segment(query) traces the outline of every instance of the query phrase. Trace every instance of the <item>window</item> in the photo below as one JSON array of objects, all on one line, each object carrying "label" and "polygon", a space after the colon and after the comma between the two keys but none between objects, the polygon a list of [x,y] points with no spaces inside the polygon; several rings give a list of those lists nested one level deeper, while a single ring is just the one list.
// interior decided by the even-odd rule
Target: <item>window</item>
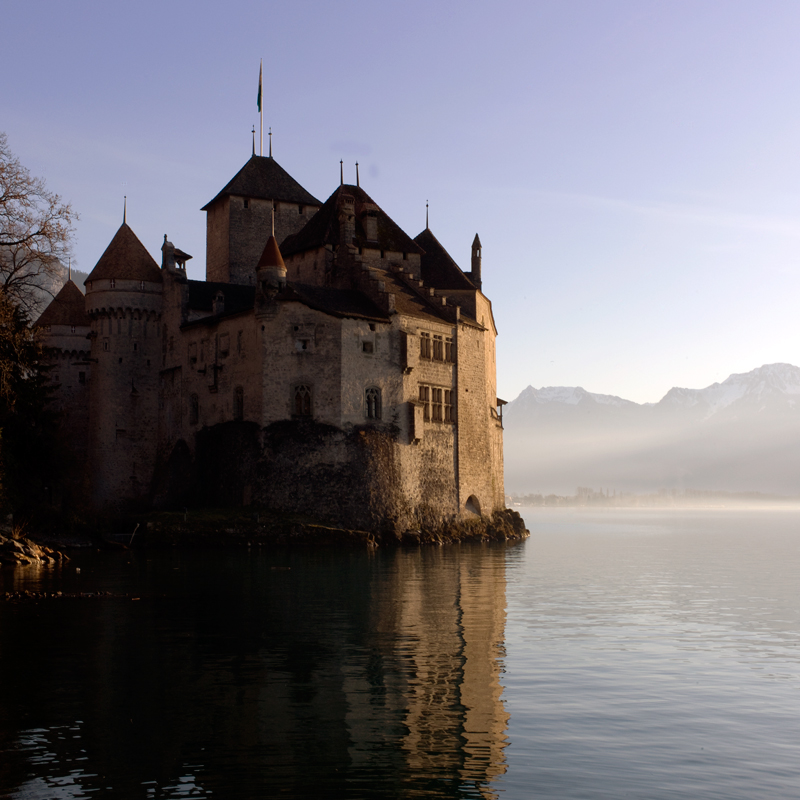
[{"label": "window", "polygon": [[300,417],[308,417],[312,415],[312,396],[311,387],[307,384],[301,384],[294,387],[293,406],[293,415]]},{"label": "window", "polygon": [[111,279],[110,282],[110,288],[113,289],[115,288],[116,283],[115,279]]},{"label": "window", "polygon": [[308,352],[310,349],[310,339],[297,339],[295,345],[297,352]]},{"label": "window", "polygon": [[245,209],[249,208],[249,200],[248,198],[244,198],[243,205]]},{"label": "window", "polygon": [[143,280],[141,281],[140,282],[140,290],[144,290],[145,288],[145,281]]},{"label": "window", "polygon": [[423,418],[425,422],[454,423],[455,419],[453,402],[455,398],[452,390],[438,387],[419,385],[419,402],[423,407]]},{"label": "window", "polygon": [[381,390],[376,387],[368,387],[365,392],[365,417],[368,419],[381,419]]},{"label": "window", "polygon": [[109,351],[109,342],[107,339],[103,341],[103,351]]},{"label": "window", "polygon": [[133,350],[134,352],[138,352],[139,347],[138,342],[134,342],[133,345]]},{"label": "window", "polygon": [[444,390],[444,422],[449,423],[453,423],[454,421],[452,401],[452,390]]},{"label": "window", "polygon": [[230,350],[230,335],[226,333],[221,335],[219,340],[220,354],[223,357],[228,357]]},{"label": "window", "polygon": [[370,353],[370,354],[374,352],[374,343],[371,341],[362,341],[362,352],[366,353]]},{"label": "window", "polygon": [[197,362],[197,342],[191,342],[188,346],[188,356],[189,362],[193,364]]},{"label": "window", "polygon": [[453,345],[453,339],[450,337],[446,337],[444,341],[445,355],[444,359],[446,362],[453,363],[455,362],[455,357]]},{"label": "window", "polygon": [[419,401],[423,406],[423,419],[426,421],[430,421],[431,417],[430,396],[430,387],[421,385],[419,387]]},{"label": "window", "polygon": [[431,359],[432,354],[430,334],[426,332],[420,332],[420,358]]},{"label": "window", "polygon": [[194,425],[198,423],[199,415],[199,399],[197,394],[193,394],[190,396],[189,409],[189,420],[190,424]]},{"label": "window", "polygon": [[432,402],[432,420],[436,422],[443,422],[443,405],[442,400],[443,390],[439,388],[431,388]]},{"label": "window", "polygon": [[[76,327],[75,325],[71,325],[71,333],[75,333],[76,331]],[[48,327],[49,329],[49,326]]]},{"label": "window", "polygon": [[244,406],[243,387],[237,386],[234,393],[234,419],[239,421],[243,420],[244,414]]},{"label": "window", "polygon": [[82,371],[78,373],[79,384],[81,384],[82,385],[86,383],[86,373]]},{"label": "window", "polygon": [[433,335],[433,359],[439,361],[444,361],[443,339],[442,335]]}]

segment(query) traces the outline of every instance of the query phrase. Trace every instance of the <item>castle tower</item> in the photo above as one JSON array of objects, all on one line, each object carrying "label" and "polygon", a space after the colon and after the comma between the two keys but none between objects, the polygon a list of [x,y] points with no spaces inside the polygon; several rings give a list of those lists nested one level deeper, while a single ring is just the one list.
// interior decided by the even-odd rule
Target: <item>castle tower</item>
[{"label": "castle tower", "polygon": [[92,423],[89,441],[88,468],[91,472],[93,491],[92,502],[96,508],[109,511],[120,510],[146,501],[150,492],[150,482],[156,457],[156,435],[158,416],[158,380],[161,350],[174,346],[161,331],[163,279],[161,270],[128,225],[123,223],[86,280],[86,309],[91,320],[91,353],[93,366],[89,397],[89,407]]},{"label": "castle tower", "polygon": [[253,267],[259,260],[270,228],[273,203],[275,210],[274,234],[278,242],[299,231],[320,208],[321,203],[292,178],[273,158],[253,155],[234,177],[202,210],[207,211],[207,257],[206,280],[254,286],[256,277]]}]

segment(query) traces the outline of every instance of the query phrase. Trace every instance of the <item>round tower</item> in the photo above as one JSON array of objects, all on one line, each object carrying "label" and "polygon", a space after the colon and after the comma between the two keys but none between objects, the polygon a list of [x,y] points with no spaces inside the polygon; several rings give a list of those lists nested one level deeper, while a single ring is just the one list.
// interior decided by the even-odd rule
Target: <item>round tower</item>
[{"label": "round tower", "polygon": [[86,280],[86,309],[91,321],[91,359],[93,364],[89,398],[90,428],[88,468],[92,471],[93,504],[100,510],[114,511],[130,507],[148,498],[156,457],[156,434],[158,422],[158,380],[161,350],[172,344],[162,340],[161,322],[163,282],[161,270],[129,226],[124,221]]}]

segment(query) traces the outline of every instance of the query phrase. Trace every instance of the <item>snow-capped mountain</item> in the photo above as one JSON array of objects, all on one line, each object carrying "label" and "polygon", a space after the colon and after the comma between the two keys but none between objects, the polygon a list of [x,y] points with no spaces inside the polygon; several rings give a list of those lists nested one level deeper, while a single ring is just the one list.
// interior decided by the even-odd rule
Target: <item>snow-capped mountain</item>
[{"label": "snow-capped mountain", "polygon": [[755,405],[761,403],[764,408],[774,400],[785,401],[791,408],[800,397],[800,368],[787,364],[778,363],[760,367],[748,373],[734,374],[721,383],[715,383],[703,389],[697,390],[676,387],[670,390],[657,405],[664,407],[677,406],[685,408],[700,407],[706,412],[706,417],[710,417],[744,399]]},{"label": "snow-capped mountain", "polygon": [[647,491],[669,487],[800,494],[800,368],[787,364],[770,364],[701,389],[673,388],[658,403],[639,404],[611,395],[594,394],[579,387],[547,387],[539,389],[529,386],[503,410],[506,430],[506,482],[510,491],[550,491],[569,494],[578,486],[611,486],[622,490]]}]

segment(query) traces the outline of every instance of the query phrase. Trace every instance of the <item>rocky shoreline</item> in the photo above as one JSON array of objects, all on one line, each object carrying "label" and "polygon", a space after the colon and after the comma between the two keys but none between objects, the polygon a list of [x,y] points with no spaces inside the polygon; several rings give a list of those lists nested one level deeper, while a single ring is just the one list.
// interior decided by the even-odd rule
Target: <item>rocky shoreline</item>
[{"label": "rocky shoreline", "polygon": [[55,566],[69,560],[61,548],[129,549],[175,547],[188,548],[315,546],[326,546],[350,548],[400,547],[453,544],[463,542],[493,542],[521,540],[530,536],[518,511],[509,508],[496,513],[490,518],[477,518],[464,522],[453,521],[434,527],[409,530],[400,533],[359,530],[341,527],[298,515],[279,514],[265,509],[238,508],[234,509],[187,509],[181,512],[155,512],[121,519],[97,521],[66,533],[53,530],[35,535],[39,545],[31,539],[0,535],[0,565],[34,565]]},{"label": "rocky shoreline", "polygon": [[[307,545],[350,547],[377,547],[439,545],[469,542],[509,541],[527,538],[530,534],[518,512],[510,508],[494,514],[490,519],[480,518],[466,522],[450,522],[435,527],[409,530],[399,533],[349,529],[298,516],[238,509],[224,512],[164,512],[150,515],[138,521],[139,527],[132,539],[138,539],[141,546],[264,546]],[[125,535],[114,537],[124,542]]]}]

